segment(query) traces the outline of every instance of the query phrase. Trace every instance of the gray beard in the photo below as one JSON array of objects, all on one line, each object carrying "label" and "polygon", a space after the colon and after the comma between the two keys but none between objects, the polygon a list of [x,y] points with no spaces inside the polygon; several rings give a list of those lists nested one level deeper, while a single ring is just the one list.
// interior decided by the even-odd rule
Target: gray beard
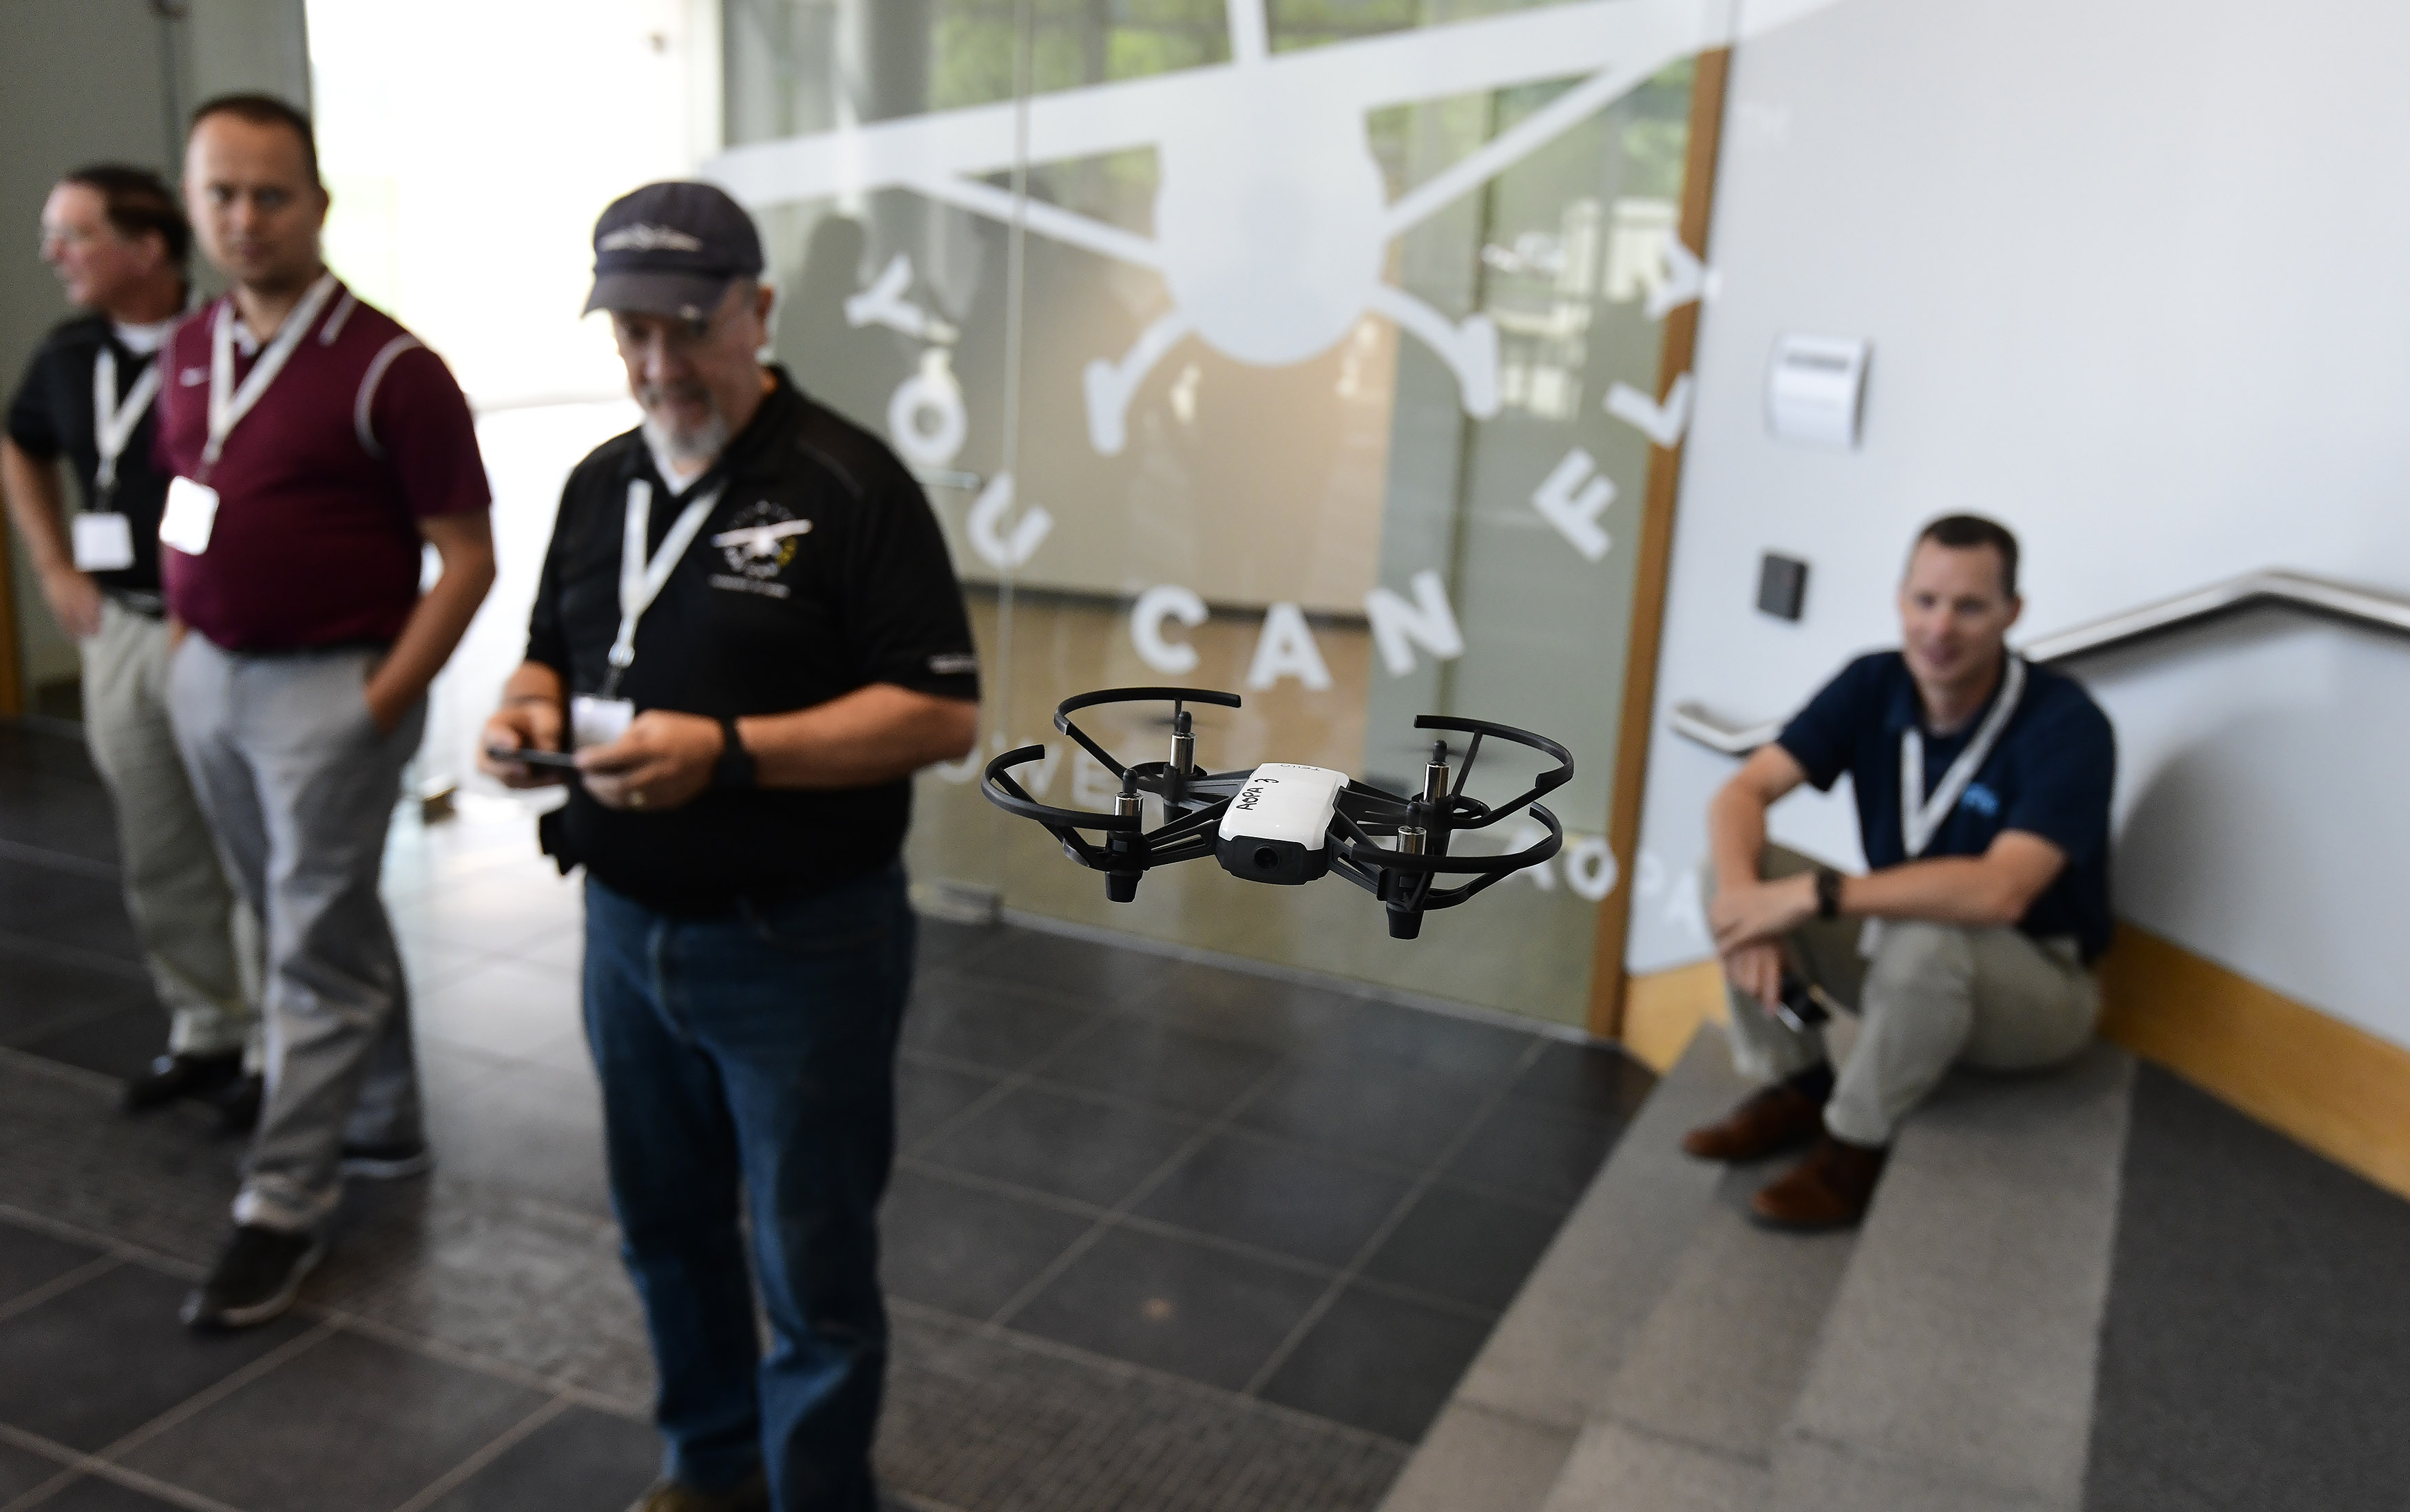
[{"label": "gray beard", "polygon": [[642,434],[664,480],[677,487],[710,466],[724,449],[731,436],[725,420],[715,411],[705,424],[691,431],[678,432],[648,415],[642,422]]}]

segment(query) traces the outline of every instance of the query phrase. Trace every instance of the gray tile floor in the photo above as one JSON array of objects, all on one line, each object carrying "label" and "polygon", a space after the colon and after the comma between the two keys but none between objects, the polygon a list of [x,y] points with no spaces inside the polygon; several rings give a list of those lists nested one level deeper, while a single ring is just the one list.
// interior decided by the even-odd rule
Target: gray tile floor
[{"label": "gray tile floor", "polygon": [[[879,1461],[892,1491],[919,1507],[1372,1506],[1651,1083],[1615,1054],[1500,1026],[1025,930],[928,923],[900,1069],[902,1155],[885,1210],[885,1278],[896,1316],[895,1366]],[[216,1243],[238,1151],[192,1109],[134,1121],[112,1112],[114,1082],[155,1052],[162,1029],[116,899],[107,807],[74,742],[0,725],[0,1509],[170,1505],[217,1509],[617,1508],[650,1472],[649,1374],[640,1323],[617,1261],[599,1152],[597,1098],[576,1022],[579,894],[535,855],[525,819],[477,807],[444,826],[398,825],[387,885],[411,969],[439,1170],[429,1181],[354,1192],[305,1312],[256,1335],[194,1342],[173,1326],[174,1302]]]}]

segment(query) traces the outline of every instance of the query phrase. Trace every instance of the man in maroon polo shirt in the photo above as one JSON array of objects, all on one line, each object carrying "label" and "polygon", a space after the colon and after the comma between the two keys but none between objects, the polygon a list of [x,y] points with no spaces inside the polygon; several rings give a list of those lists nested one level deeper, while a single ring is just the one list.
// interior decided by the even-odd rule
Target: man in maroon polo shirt
[{"label": "man in maroon polo shirt", "polygon": [[[184,762],[239,886],[262,918],[268,941],[266,1098],[225,1252],[182,1315],[196,1330],[251,1326],[282,1313],[324,1249],[319,1231],[348,1175],[399,1177],[428,1169],[403,969],[378,891],[381,857],[402,769],[422,737],[427,686],[452,652],[494,577],[487,487],[467,403],[443,362],[388,317],[360,302],[322,266],[318,239],[327,207],[308,118],[272,96],[233,94],[202,106],[189,132],[184,191],[198,239],[231,291],[179,327],[164,354],[156,452],[172,479],[159,529],[169,614],[184,632],[170,672],[169,701]],[[422,542],[436,547],[442,575],[421,595]]]}]

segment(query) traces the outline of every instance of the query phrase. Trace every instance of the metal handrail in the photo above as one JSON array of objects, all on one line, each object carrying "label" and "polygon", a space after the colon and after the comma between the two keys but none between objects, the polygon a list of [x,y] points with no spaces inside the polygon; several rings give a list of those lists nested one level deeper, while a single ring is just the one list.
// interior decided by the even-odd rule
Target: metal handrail
[{"label": "metal handrail", "polygon": [[[2292,571],[2268,570],[2247,574],[2198,590],[2119,613],[2030,641],[2021,650],[2033,662],[2054,664],[2125,647],[2251,608],[2268,605],[2287,607],[2366,628],[2410,636],[2410,598]],[[1674,733],[1724,754],[1743,756],[1773,740],[1782,727],[1779,720],[1743,724],[1692,700],[1676,705],[1667,720]]]}]

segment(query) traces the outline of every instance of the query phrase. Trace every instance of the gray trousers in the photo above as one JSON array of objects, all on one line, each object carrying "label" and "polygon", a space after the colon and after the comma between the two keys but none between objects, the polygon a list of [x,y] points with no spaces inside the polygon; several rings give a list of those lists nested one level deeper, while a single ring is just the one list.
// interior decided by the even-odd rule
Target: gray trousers
[{"label": "gray trousers", "polygon": [[260,942],[254,914],[237,896],[176,745],[167,702],[168,636],[164,623],[104,600],[101,630],[80,646],[86,737],[93,762],[112,797],[122,857],[124,895],[159,999],[170,1015],[169,1052],[204,1056],[248,1054],[252,1069],[260,1067],[256,1005],[260,989]]},{"label": "gray trousers", "polygon": [[418,744],[427,716],[423,700],[391,734],[377,732],[361,692],[376,653],[356,648],[255,655],[226,652],[196,633],[187,635],[170,665],[169,692],[179,744],[242,896],[259,912],[266,935],[266,1101],[234,1212],[237,1222],[297,1232],[323,1221],[340,1198],[342,1144],[408,1142],[423,1137],[406,984],[396,940],[378,891],[383,852],[403,768]]},{"label": "gray trousers", "polygon": [[[1792,967],[1837,1000],[1855,1007],[1862,1023],[1824,1112],[1825,1127],[1835,1137],[1862,1145],[1888,1145],[1905,1116],[1928,1097],[1953,1065],[2005,1071],[2034,1070],[2070,1059],[2091,1041],[2099,1010],[2098,986],[2072,939],[2040,940],[2011,927],[1976,928],[1915,921],[1885,921],[1870,956],[1855,960],[1859,921],[1806,925],[1784,944]],[[1731,990],[1730,1023],[1735,1065],[1744,1076],[1769,1083],[1808,1069],[1829,1057],[1822,1030],[1793,1030],[1749,995]],[[1769,878],[1797,871],[1806,862],[1770,850],[1765,868]]]}]

